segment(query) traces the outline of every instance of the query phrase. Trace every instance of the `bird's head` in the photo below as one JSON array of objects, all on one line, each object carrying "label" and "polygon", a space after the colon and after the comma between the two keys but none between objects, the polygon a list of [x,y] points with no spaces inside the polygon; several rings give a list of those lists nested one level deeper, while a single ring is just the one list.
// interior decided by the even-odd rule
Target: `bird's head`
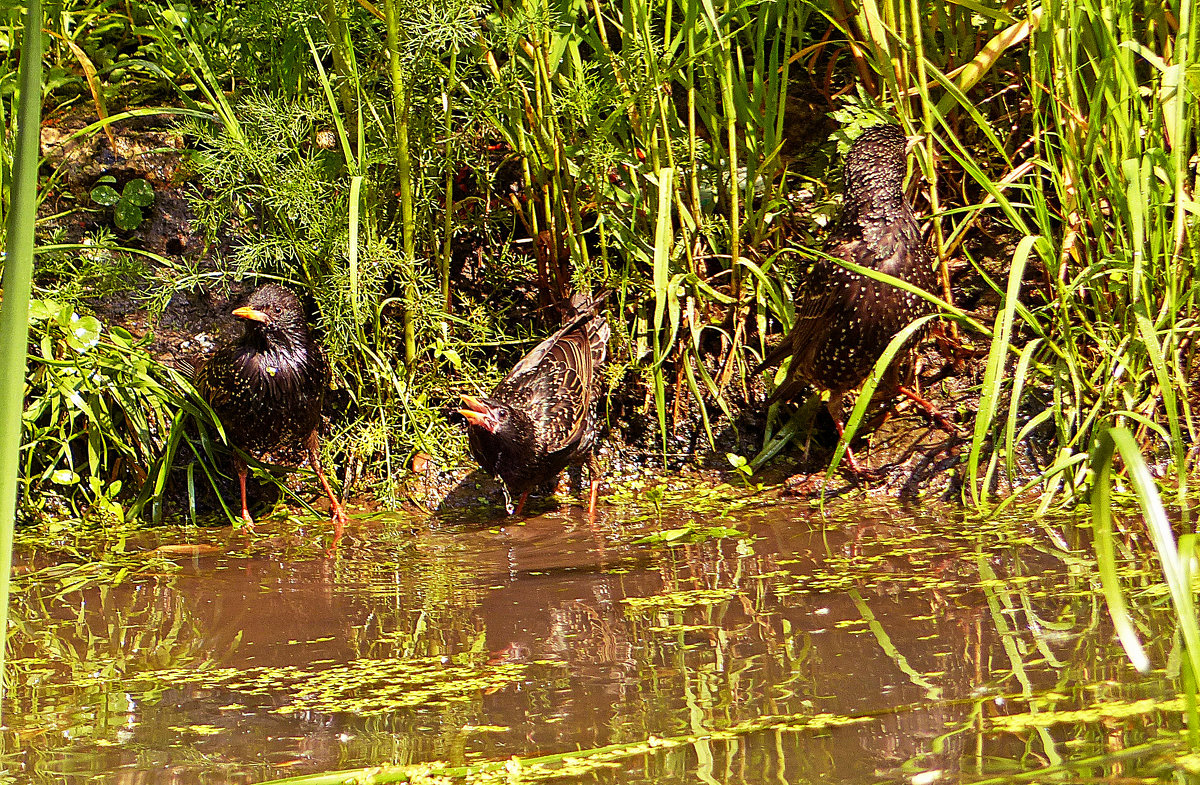
[{"label": "bird's head", "polygon": [[465,394],[461,396],[465,407],[456,411],[467,421],[469,427],[479,428],[501,439],[517,442],[522,441],[532,433],[528,417],[507,404],[487,398],[476,398]]},{"label": "bird's head", "polygon": [[845,182],[847,191],[866,190],[875,192],[899,190],[902,186],[907,167],[906,163],[907,153],[922,137],[906,137],[897,125],[883,124],[867,128],[852,144],[845,158]]},{"label": "bird's head", "polygon": [[274,283],[268,283],[255,290],[251,295],[246,305],[233,310],[233,315],[246,320],[248,332],[259,332],[270,342],[301,340],[307,335],[307,326],[302,306],[298,298],[290,289]]}]

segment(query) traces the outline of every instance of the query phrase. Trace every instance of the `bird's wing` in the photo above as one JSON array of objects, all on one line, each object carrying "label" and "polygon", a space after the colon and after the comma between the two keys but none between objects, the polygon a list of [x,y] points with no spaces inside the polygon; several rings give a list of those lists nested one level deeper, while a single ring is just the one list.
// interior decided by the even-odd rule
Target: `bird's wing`
[{"label": "bird's wing", "polygon": [[[826,328],[828,316],[845,296],[835,285],[839,267],[824,257],[816,257],[802,277],[802,283],[796,299],[797,304],[791,329],[785,338],[770,351],[752,373],[756,374],[781,363],[785,359],[792,356],[816,340]],[[839,253],[840,246],[826,247],[825,252],[834,255]]]},{"label": "bird's wing", "polygon": [[597,365],[603,360],[608,331],[607,322],[588,312],[577,317],[544,341],[522,359],[497,387],[492,396],[525,410],[542,432],[547,451],[552,452],[568,447],[580,439],[586,426],[594,392],[593,382]]},{"label": "bird's wing", "polygon": [[515,389],[522,386],[522,379],[536,373],[558,343],[569,333],[591,318],[591,314],[581,314],[544,340],[522,358],[499,384],[496,389],[497,393],[503,389]]},{"label": "bird's wing", "polygon": [[233,395],[230,391],[236,387],[229,382],[233,368],[231,363],[218,361],[214,362],[222,353],[218,353],[206,361],[195,373],[193,380],[193,386],[214,411],[220,411],[233,403]]},{"label": "bird's wing", "polygon": [[555,347],[551,357],[555,367],[553,395],[548,398],[547,415],[545,422],[547,450],[552,452],[565,448],[578,442],[586,425],[587,415],[591,407],[595,366],[588,333],[588,322],[579,329],[564,336]]}]

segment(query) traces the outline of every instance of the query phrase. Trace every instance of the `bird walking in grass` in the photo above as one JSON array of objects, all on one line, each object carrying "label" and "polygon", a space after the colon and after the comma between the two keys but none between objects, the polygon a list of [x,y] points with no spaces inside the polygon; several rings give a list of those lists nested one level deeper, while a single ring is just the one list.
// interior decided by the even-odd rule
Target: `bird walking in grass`
[{"label": "bird walking in grass", "polygon": [[602,371],[607,361],[607,345],[611,332],[606,319],[595,311],[599,301],[575,294],[565,324],[523,357],[488,397],[461,396],[465,407],[458,412],[466,419],[470,452],[486,471],[502,480],[508,498],[520,496],[514,514],[521,515],[530,492],[541,483],[557,476],[569,463],[587,461],[590,481],[589,517],[595,514],[600,472],[594,453],[597,408]]},{"label": "bird walking in grass", "polygon": [[[246,305],[232,312],[246,321],[242,339],[218,350],[199,370],[194,385],[219,417],[231,445],[257,457],[278,450],[306,449],[311,465],[330,500],[334,537],[331,549],[337,546],[347,519],[343,507],[332,490],[321,465],[318,432],[321,421],[324,396],[330,382],[330,370],[320,346],[308,328],[299,298],[290,290],[270,282],[253,292]],[[242,518],[248,525],[253,523],[246,500],[247,463],[235,453],[234,462],[240,485]]]},{"label": "bird walking in grass", "polygon": [[[911,293],[851,271],[826,258],[815,259],[797,297],[794,327],[781,343],[765,356],[756,373],[790,359],[785,378],[768,398],[768,404],[797,399],[809,385],[830,391],[827,407],[840,437],[844,434],[843,396],[863,382],[894,336],[914,320],[934,310],[927,301]],[[929,292],[936,284],[932,255],[903,191],[907,154],[912,144],[895,125],[871,126],[856,139],[847,153],[844,171],[844,207],[824,246],[825,254],[891,275]],[[945,428],[949,421],[916,393],[898,382],[893,362],[889,389],[909,396]],[[845,453],[852,472],[862,472],[849,447]],[[902,354],[910,354],[921,335],[913,335]]]}]

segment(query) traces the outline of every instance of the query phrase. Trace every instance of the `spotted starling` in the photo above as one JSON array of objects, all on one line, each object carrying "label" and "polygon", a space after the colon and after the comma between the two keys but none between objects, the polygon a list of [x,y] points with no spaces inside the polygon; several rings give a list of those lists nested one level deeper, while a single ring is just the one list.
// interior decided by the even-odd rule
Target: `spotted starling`
[{"label": "spotted starling", "polygon": [[[340,539],[347,518],[325,475],[320,460],[318,434],[325,391],[329,387],[330,371],[322,350],[308,328],[300,301],[291,290],[270,282],[253,291],[246,306],[235,309],[232,314],[246,320],[242,339],[218,350],[200,369],[194,383],[221,421],[230,444],[257,457],[278,450],[294,450],[302,445],[307,451],[312,466],[330,500],[334,533],[333,548]],[[247,463],[235,454],[234,463],[239,479],[243,520],[252,523],[246,500]]]},{"label": "spotted starling", "polygon": [[593,452],[601,372],[606,362],[610,328],[604,317],[596,313],[597,302],[575,294],[564,326],[525,355],[487,398],[461,396],[466,408],[458,411],[466,419],[470,452],[486,471],[502,480],[508,496],[521,495],[514,514],[520,515],[530,491],[559,472],[570,463],[587,460],[591,485],[588,516],[594,516],[599,482],[599,468]]},{"label": "spotted starling", "polygon": [[[823,257],[815,260],[798,293],[794,326],[790,334],[764,358],[756,373],[791,357],[786,376],[767,401],[796,400],[808,385],[829,390],[828,408],[840,436],[843,432],[842,401],[844,394],[862,383],[893,337],[913,320],[933,311],[928,302],[906,291],[852,272]],[[870,128],[855,140],[846,157],[844,171],[844,205],[839,219],[825,243],[825,253],[891,275],[930,292],[936,283],[932,256],[903,190],[908,145],[899,128],[890,124]],[[891,389],[913,397],[930,410],[929,404],[895,381]],[[852,453],[846,450],[851,470],[860,471]],[[920,337],[914,334],[906,348],[910,353]]]}]

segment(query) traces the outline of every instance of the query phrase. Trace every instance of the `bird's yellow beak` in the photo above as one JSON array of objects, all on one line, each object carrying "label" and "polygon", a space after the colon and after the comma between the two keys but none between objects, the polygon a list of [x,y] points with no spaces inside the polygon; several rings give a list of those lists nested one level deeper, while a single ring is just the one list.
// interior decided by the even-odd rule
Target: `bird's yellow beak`
[{"label": "bird's yellow beak", "polygon": [[268,317],[266,313],[254,309],[248,306],[243,306],[232,311],[232,315],[242,318],[264,323],[268,321]]},{"label": "bird's yellow beak", "polygon": [[490,411],[490,407],[483,403],[478,399],[466,394],[462,394],[461,399],[468,409],[477,413],[486,413]]},{"label": "bird's yellow beak", "polygon": [[495,424],[490,407],[471,396],[464,394],[460,397],[467,408],[457,410],[470,425],[481,427],[490,431],[494,429]]},{"label": "bird's yellow beak", "polygon": [[490,422],[486,415],[469,409],[461,409],[457,412],[464,417],[470,425],[487,428],[490,431]]}]

